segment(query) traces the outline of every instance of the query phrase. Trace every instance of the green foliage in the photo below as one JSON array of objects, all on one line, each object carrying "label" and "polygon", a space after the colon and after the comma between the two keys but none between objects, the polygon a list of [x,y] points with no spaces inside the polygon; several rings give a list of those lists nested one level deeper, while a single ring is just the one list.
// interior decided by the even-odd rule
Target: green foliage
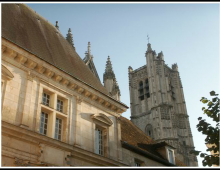
[{"label": "green foliage", "polygon": [[214,153],[212,156],[211,154],[209,155],[205,153],[201,153],[201,151],[198,151],[194,150],[190,152],[191,154],[200,155],[201,158],[203,158],[203,166],[212,166],[213,164],[218,165],[219,165],[219,153],[216,152],[219,152],[219,107],[219,101],[218,94],[215,93],[215,91],[211,91],[210,94],[212,97],[211,101],[204,97],[202,97],[200,101],[204,104],[208,105],[206,106],[208,107],[202,107],[203,112],[209,117],[216,123],[216,126],[214,127],[207,123],[206,120],[201,117],[198,118],[199,122],[196,127],[197,127],[198,131],[205,135],[206,135],[205,143],[208,144],[212,145],[212,147],[208,148],[206,151],[210,153],[212,150]]}]

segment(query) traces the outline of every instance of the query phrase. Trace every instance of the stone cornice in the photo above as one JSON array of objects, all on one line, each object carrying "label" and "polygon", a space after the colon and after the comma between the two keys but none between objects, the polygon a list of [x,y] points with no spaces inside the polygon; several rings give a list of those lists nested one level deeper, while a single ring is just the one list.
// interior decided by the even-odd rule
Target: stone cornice
[{"label": "stone cornice", "polygon": [[125,105],[115,101],[115,100],[108,96],[103,94],[102,93],[86,84],[84,84],[76,79],[75,77],[71,77],[71,76],[63,72],[57,68],[43,61],[39,58],[35,56],[27,51],[16,46],[10,42],[2,38],[2,54],[5,54],[5,56],[10,58],[14,60],[24,66],[30,70],[34,73],[37,73],[58,83],[64,87],[69,89],[85,97],[94,102],[94,100],[97,104],[101,105],[109,110],[115,112],[119,117],[121,113],[125,112],[128,107]]}]

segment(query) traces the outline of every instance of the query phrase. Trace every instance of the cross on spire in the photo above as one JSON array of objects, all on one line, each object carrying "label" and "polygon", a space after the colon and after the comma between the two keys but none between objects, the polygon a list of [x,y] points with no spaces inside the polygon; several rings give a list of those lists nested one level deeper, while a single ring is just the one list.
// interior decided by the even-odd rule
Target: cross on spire
[{"label": "cross on spire", "polygon": [[149,39],[150,39],[148,34],[147,36],[148,42],[149,44]]}]

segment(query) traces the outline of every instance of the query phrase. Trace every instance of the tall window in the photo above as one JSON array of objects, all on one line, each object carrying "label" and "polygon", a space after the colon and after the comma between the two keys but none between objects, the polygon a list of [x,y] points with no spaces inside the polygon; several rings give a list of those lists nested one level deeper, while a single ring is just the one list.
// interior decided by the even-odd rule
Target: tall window
[{"label": "tall window", "polygon": [[47,106],[49,106],[50,102],[50,95],[46,94],[48,93],[43,93],[43,104]]},{"label": "tall window", "polygon": [[168,148],[169,161],[170,163],[174,164],[174,162],[173,151],[169,149]]},{"label": "tall window", "polygon": [[149,83],[147,78],[145,81],[146,94],[147,98],[150,98]]},{"label": "tall window", "polygon": [[40,133],[46,135],[47,135],[47,131],[48,121],[48,114],[43,112],[41,113],[40,126]]},{"label": "tall window", "polygon": [[57,110],[61,112],[63,112],[63,101],[59,99],[57,101]]},{"label": "tall window", "polygon": [[62,119],[56,118],[55,131],[55,139],[61,140],[62,124]]},{"label": "tall window", "polygon": [[103,131],[97,128],[95,131],[95,153],[101,155],[103,155]]},{"label": "tall window", "polygon": [[140,100],[144,100],[144,92],[143,83],[142,80],[139,84],[139,96]]}]

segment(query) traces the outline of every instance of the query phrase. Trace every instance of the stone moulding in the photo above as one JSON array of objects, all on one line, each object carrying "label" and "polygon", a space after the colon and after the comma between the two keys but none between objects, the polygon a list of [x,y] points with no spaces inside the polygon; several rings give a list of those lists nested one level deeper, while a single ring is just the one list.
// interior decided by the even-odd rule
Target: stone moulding
[{"label": "stone moulding", "polygon": [[111,126],[113,123],[107,116],[101,113],[97,113],[99,114],[95,114],[91,115],[91,118],[95,120],[105,124],[107,126]]},{"label": "stone moulding", "polygon": [[[79,147],[74,146],[67,143],[63,142],[57,140],[40,134],[36,132],[34,132],[30,130],[24,129],[15,125],[2,121],[2,134],[4,135],[8,135],[13,138],[15,138],[19,140],[23,140],[30,143],[41,146],[42,145],[47,145],[51,147],[58,148],[66,152],[68,152],[66,155],[66,162],[68,166],[67,160],[68,161],[72,158],[76,158],[76,157],[86,161],[89,161],[93,163],[97,164],[97,162],[103,166],[128,166],[128,165],[121,162],[116,161],[112,159],[98,155],[94,153],[83,149]],[[44,166],[46,165],[51,166],[55,166],[44,162],[38,161],[40,162],[34,163],[31,161],[25,161],[21,159],[15,159],[17,165],[24,166],[29,166],[27,165],[34,166]],[[43,154],[44,150],[45,149],[40,147],[39,154],[39,155]]]},{"label": "stone moulding", "polygon": [[91,100],[94,101],[110,110],[115,112],[118,114],[120,114],[126,111],[126,107],[124,106],[120,106],[120,104],[113,103],[109,101],[106,97],[101,95],[97,95],[90,91],[88,88],[73,80],[68,79],[66,75],[62,73],[61,74],[56,73],[55,71],[50,69],[50,65],[41,61],[38,62],[35,56],[26,51],[16,52],[24,49],[17,48],[19,49],[14,49],[10,48],[10,42],[5,41],[7,40],[2,39],[2,50],[2,54],[4,54],[12,59],[28,68],[33,71],[35,71],[40,74],[45,76],[50,79],[76,92],[81,95],[82,95]]}]

